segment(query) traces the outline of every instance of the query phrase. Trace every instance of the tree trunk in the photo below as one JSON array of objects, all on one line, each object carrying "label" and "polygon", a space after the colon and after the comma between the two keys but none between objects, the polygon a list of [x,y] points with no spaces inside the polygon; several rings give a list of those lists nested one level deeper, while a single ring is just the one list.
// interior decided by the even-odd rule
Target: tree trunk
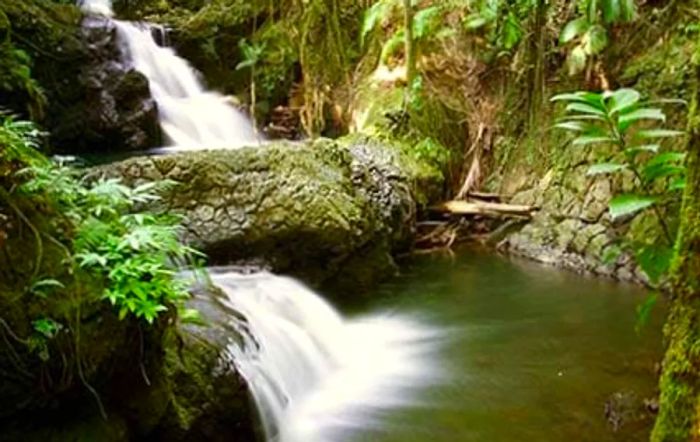
[{"label": "tree trunk", "polygon": [[416,52],[413,35],[413,9],[411,5],[411,0],[404,0],[404,17],[405,35],[406,69],[406,76],[408,88],[410,91],[416,76]]},{"label": "tree trunk", "polygon": [[[687,185],[684,192],[679,231],[676,242],[674,261],[671,268],[670,279],[672,286],[671,308],[664,330],[665,339],[667,346],[660,383],[660,410],[650,439],[654,442],[700,441],[700,117],[697,113],[699,99],[697,85],[689,119],[689,129],[690,137],[688,147],[687,174]],[[700,67],[697,73],[700,82]]]}]

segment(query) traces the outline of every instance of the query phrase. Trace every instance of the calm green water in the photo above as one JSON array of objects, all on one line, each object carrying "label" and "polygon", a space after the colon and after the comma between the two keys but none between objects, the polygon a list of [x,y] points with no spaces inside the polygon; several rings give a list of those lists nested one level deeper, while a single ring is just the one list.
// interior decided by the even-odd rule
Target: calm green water
[{"label": "calm green water", "polygon": [[441,380],[419,392],[421,404],[387,412],[375,429],[362,431],[352,436],[352,440],[384,442],[439,441],[459,442],[542,441],[642,441],[648,438],[652,418],[643,412],[632,412],[620,430],[614,432],[604,416],[605,401],[615,392],[633,392],[639,400],[652,397],[655,388],[654,365],[661,357],[660,325],[663,313],[658,307],[651,322],[639,335],[634,330],[636,305],[647,295],[639,288],[584,277],[527,262],[510,260],[490,254],[467,251],[456,257],[425,257],[414,259],[403,268],[404,275],[381,287],[360,312],[383,310],[420,316],[425,322],[448,329],[443,345],[435,355],[445,372]]}]

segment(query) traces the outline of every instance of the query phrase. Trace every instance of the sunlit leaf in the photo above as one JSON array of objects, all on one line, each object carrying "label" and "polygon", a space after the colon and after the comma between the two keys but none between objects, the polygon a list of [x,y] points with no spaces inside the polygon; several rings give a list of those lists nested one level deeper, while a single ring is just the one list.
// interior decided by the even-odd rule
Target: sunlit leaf
[{"label": "sunlit leaf", "polygon": [[624,124],[633,123],[637,121],[646,119],[653,120],[665,121],[666,119],[665,115],[660,109],[654,108],[639,108],[627,113],[621,114],[618,119],[620,124]]},{"label": "sunlit leaf", "polygon": [[638,103],[641,97],[641,95],[635,89],[623,88],[615,91],[613,93],[610,100],[610,114],[613,115],[617,113],[630,108]]},{"label": "sunlit leaf", "polygon": [[587,176],[594,176],[604,174],[608,174],[620,171],[626,169],[627,165],[623,164],[611,163],[601,163],[590,166],[586,173]]},{"label": "sunlit leaf", "polygon": [[620,217],[634,214],[651,206],[657,201],[655,197],[630,194],[624,194],[613,197],[609,204],[609,209],[611,217],[615,219]]},{"label": "sunlit leaf", "polygon": [[586,53],[584,49],[580,44],[571,50],[567,58],[568,73],[572,76],[577,74],[583,71],[585,67],[587,59]]},{"label": "sunlit leaf", "polygon": [[589,135],[584,135],[577,138],[573,140],[572,144],[576,146],[583,146],[592,144],[603,143],[608,143],[613,142],[616,140],[607,136]]},{"label": "sunlit leaf", "polygon": [[650,129],[646,130],[640,130],[634,135],[639,138],[648,139],[662,138],[675,137],[679,136],[684,135],[684,132],[675,130],[663,129]]},{"label": "sunlit leaf", "polygon": [[582,48],[587,55],[595,55],[601,52],[608,44],[608,38],[606,29],[598,24],[590,28],[584,35],[582,39]]},{"label": "sunlit leaf", "polygon": [[599,116],[604,117],[606,112],[593,106],[587,103],[574,102],[567,105],[566,111],[571,112],[578,112],[586,114],[590,114]]},{"label": "sunlit leaf", "polygon": [[586,18],[582,17],[568,22],[563,28],[558,41],[562,44],[565,44],[579,36],[583,35],[590,27],[590,24]]}]

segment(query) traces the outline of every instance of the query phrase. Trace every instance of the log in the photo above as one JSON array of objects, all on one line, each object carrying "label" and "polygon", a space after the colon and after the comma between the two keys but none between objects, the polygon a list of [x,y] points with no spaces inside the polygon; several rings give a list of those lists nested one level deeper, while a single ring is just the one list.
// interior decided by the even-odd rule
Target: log
[{"label": "log", "polygon": [[478,215],[496,217],[502,216],[523,217],[530,218],[533,212],[539,209],[533,206],[500,203],[482,202],[470,202],[455,200],[451,200],[440,205],[435,209],[440,212],[458,215]]},{"label": "log", "polygon": [[467,197],[481,200],[494,201],[501,201],[507,199],[509,196],[496,193],[485,192],[475,191],[469,191]]}]

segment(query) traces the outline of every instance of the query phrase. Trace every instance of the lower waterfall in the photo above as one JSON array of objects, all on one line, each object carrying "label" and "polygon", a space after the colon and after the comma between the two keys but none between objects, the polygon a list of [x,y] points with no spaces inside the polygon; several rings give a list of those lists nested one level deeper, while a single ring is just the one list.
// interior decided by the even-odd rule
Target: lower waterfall
[{"label": "lower waterfall", "polygon": [[267,441],[302,442],[340,441],[353,430],[370,428],[379,422],[379,413],[390,408],[416,405],[416,391],[439,378],[440,368],[430,360],[441,332],[423,325],[414,318],[394,316],[388,313],[350,319],[345,319],[318,295],[295,280],[262,272],[250,275],[231,273],[212,274],[213,282],[226,293],[228,306],[243,317],[231,317],[232,324],[243,337],[242,342],[231,342],[228,353],[247,382],[257,406]]}]

